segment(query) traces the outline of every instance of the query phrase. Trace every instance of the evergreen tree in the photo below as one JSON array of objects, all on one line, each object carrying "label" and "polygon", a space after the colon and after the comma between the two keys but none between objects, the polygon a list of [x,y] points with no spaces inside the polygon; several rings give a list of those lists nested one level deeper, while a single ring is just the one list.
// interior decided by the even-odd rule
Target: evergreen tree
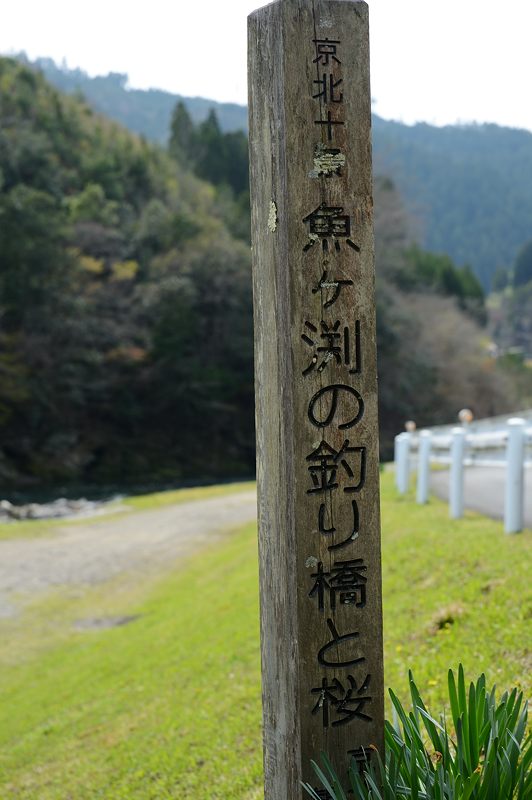
[{"label": "evergreen tree", "polygon": [[231,166],[228,162],[226,151],[225,139],[218,122],[216,113],[212,108],[205,121],[201,123],[197,129],[195,171],[198,176],[215,184],[220,185],[226,182],[227,173]]},{"label": "evergreen tree", "polygon": [[194,162],[195,129],[194,124],[183,102],[179,101],[175,107],[171,118],[169,144],[168,148],[171,156],[181,163]]}]

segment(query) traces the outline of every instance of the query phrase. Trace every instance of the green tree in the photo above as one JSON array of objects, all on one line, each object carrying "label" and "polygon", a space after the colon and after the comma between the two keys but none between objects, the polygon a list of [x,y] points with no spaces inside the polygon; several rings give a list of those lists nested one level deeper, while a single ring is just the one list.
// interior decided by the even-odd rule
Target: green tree
[{"label": "green tree", "polygon": [[91,221],[112,227],[119,225],[118,208],[118,203],[115,201],[108,201],[101,186],[91,182],[86,185],[81,192],[68,198],[66,202],[68,206],[71,222]]},{"label": "green tree", "polygon": [[55,293],[63,289],[71,262],[67,249],[68,244],[65,211],[59,202],[50,194],[23,184],[18,184],[0,195],[0,307],[2,311],[2,328],[12,332],[18,330],[28,316],[39,309],[41,314]]},{"label": "green tree", "polygon": [[181,163],[185,163],[190,160],[194,161],[195,137],[195,131],[194,124],[183,102],[179,101],[176,105],[173,112],[170,125],[170,133],[168,149],[171,156]]},{"label": "green tree", "polygon": [[195,169],[197,175],[217,185],[226,182],[227,171],[231,166],[227,161],[225,138],[218,123],[216,112],[212,108],[205,121],[198,126],[196,139]]},{"label": "green tree", "polygon": [[394,280],[400,286],[409,291],[430,291],[440,294],[454,297],[458,300],[460,307],[476,316],[479,322],[485,322],[484,293],[481,285],[468,264],[461,268],[457,267],[448,255],[428,252],[415,245],[405,249],[403,261],[394,272]]},{"label": "green tree", "polygon": [[254,470],[253,336],[249,250],[243,243],[237,248],[221,230],[214,249],[205,242],[197,242],[193,252],[178,264],[168,264],[166,274],[158,280],[152,311],[154,322],[151,352],[152,380],[150,386],[152,422],[150,426],[159,439],[179,445],[187,455],[188,468],[209,476],[235,475]]}]

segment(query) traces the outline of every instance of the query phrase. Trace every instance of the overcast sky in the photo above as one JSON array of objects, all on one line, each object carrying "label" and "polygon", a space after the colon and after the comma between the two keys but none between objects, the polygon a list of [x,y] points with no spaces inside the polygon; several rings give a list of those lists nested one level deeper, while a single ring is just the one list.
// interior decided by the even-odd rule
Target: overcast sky
[{"label": "overcast sky", "polygon": [[[439,0],[369,0],[374,110],[383,117],[410,123],[421,120],[436,124],[463,122],[492,122],[532,130],[532,108],[530,86],[532,71],[532,0],[456,0],[452,3]],[[60,61],[65,58],[69,67],[80,67],[92,75],[115,71],[129,74],[131,87],[164,89],[186,96],[201,96],[221,101],[246,102],[246,15],[262,4],[249,0],[107,0],[22,0],[4,5],[0,27],[0,53],[7,54],[25,49],[30,57],[48,56]]]}]

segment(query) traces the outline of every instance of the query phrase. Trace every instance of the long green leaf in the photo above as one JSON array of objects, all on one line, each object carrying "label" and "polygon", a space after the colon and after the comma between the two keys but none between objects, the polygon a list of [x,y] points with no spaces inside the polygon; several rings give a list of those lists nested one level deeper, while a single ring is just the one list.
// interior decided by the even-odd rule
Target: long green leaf
[{"label": "long green leaf", "polygon": [[413,679],[411,682],[411,693],[413,701],[423,719],[427,731],[432,744],[435,750],[443,753],[443,742],[438,732],[438,728],[443,732],[443,728],[429,714]]},{"label": "long green leaf", "polygon": [[450,702],[453,725],[456,729],[457,722],[459,718],[460,714],[458,702],[458,698],[456,686],[456,682],[455,677],[453,671],[449,668],[448,675],[448,690]]},{"label": "long green leaf", "polygon": [[[327,777],[323,771],[316,762],[312,761],[311,763],[314,770],[318,778],[321,782],[323,786],[331,795],[334,799],[334,790],[330,783]],[[327,757],[322,755],[322,759]],[[335,800],[339,800],[336,797]]]},{"label": "long green leaf", "polygon": [[475,684],[471,683],[469,690],[469,707],[468,711],[469,723],[469,745],[472,771],[474,771],[478,765],[479,761],[479,747],[477,721],[477,701]]},{"label": "long green leaf", "polygon": [[313,800],[320,800],[319,796],[315,791],[311,785],[307,783],[302,783],[301,785],[310,796]]}]

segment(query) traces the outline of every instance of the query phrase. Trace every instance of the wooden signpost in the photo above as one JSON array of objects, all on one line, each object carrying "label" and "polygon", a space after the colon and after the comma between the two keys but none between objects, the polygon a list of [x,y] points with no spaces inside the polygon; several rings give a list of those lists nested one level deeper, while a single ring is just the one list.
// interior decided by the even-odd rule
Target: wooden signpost
[{"label": "wooden signpost", "polygon": [[326,752],[344,780],[352,757],[361,765],[383,746],[383,685],[377,405],[368,26],[368,6],[356,0],[279,0],[249,15],[250,140],[255,324],[256,396],[265,785],[265,800],[295,800],[303,797],[302,781],[318,784],[309,762]]}]

